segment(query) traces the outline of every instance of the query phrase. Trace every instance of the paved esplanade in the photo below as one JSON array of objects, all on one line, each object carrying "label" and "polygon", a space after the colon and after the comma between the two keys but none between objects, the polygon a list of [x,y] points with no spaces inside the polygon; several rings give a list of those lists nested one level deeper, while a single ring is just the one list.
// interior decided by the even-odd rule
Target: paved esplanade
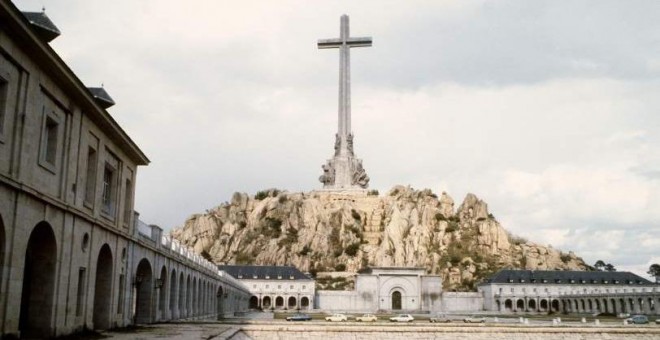
[{"label": "paved esplanade", "polygon": [[339,48],[340,54],[339,96],[338,129],[336,136],[334,157],[322,166],[325,173],[318,179],[324,184],[324,188],[329,189],[349,190],[354,189],[367,189],[369,180],[362,165],[362,161],[356,158],[353,149],[353,135],[351,131],[350,79],[350,47],[366,47],[371,46],[373,40],[369,37],[350,37],[349,30],[349,19],[347,15],[341,15],[340,38],[318,40],[318,48],[322,49],[329,48]]}]

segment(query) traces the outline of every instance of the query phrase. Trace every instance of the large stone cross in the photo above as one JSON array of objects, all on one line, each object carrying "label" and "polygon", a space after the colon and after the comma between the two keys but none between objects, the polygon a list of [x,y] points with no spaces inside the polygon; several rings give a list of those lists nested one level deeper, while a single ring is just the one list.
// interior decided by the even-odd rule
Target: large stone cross
[{"label": "large stone cross", "polygon": [[355,37],[351,38],[349,32],[349,17],[342,14],[340,22],[340,37],[332,39],[324,39],[318,40],[318,49],[335,48],[339,48],[340,52],[340,66],[339,89],[339,108],[338,137],[341,138],[342,145],[346,145],[346,139],[351,132],[350,88],[350,47],[368,47],[372,45],[372,37]]},{"label": "large stone cross", "polygon": [[350,84],[350,47],[367,47],[372,45],[372,39],[368,37],[350,37],[349,30],[349,19],[347,15],[341,15],[341,21],[340,38],[318,40],[318,48],[322,49],[329,48],[340,48],[340,61],[338,127],[335,143],[335,155],[322,166],[324,173],[319,179],[324,184],[324,189],[335,190],[365,190],[368,186],[369,179],[362,165],[362,161],[356,158],[353,148],[353,138],[351,127]]}]

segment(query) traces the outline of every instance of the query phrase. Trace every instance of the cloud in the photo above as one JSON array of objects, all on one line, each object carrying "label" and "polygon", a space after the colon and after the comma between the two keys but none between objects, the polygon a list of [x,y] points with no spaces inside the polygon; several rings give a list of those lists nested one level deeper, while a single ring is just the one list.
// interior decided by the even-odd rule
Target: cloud
[{"label": "cloud", "polygon": [[337,114],[337,51],[316,50],[316,39],[338,36],[340,14],[350,14],[352,35],[374,37],[374,47],[352,51],[352,103],[356,153],[361,157],[374,187],[384,192],[396,183],[448,192],[459,202],[470,191],[488,202],[490,209],[507,229],[536,242],[575,251],[589,262],[602,259],[624,268],[643,268],[653,256],[660,234],[659,218],[660,131],[660,69],[659,2],[637,1],[560,2],[416,1],[257,2],[201,1],[134,1],[26,0],[16,3],[24,10],[39,10],[42,5],[64,34],[51,44],[83,81],[90,86],[103,83],[118,104],[109,111],[151,158],[152,164],[138,171],[136,206],[144,220],[169,228],[182,224],[187,216],[227,201],[234,191],[251,192],[274,186],[304,192],[319,187],[320,165],[331,155]]}]

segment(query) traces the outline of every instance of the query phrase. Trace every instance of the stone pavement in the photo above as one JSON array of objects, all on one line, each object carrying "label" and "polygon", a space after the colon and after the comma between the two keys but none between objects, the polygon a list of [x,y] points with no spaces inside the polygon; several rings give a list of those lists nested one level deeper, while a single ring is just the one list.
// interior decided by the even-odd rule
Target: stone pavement
[{"label": "stone pavement", "polygon": [[461,323],[441,324],[418,323],[406,324],[396,324],[384,322],[376,324],[365,324],[353,322],[343,323],[327,323],[320,321],[293,323],[280,320],[272,320],[272,313],[259,313],[240,318],[216,322],[211,320],[149,325],[125,330],[105,332],[101,335],[106,338],[123,340],[180,339],[253,340],[268,339],[321,339],[325,340],[354,339],[376,339],[401,340],[429,339],[452,340],[457,339],[486,340],[506,340],[511,339],[534,340],[577,340],[660,339],[660,325],[621,325],[617,324],[595,325],[566,324],[561,326],[506,324],[465,324]]}]

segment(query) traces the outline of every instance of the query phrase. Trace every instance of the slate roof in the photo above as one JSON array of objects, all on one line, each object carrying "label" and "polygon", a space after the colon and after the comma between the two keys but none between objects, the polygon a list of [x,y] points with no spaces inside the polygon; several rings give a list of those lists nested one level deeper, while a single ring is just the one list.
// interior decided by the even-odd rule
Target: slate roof
[{"label": "slate roof", "polygon": [[218,269],[226,272],[230,275],[237,279],[255,279],[278,280],[313,280],[311,278],[301,272],[296,268],[292,266],[267,266],[245,265],[219,265]]},{"label": "slate roof", "polygon": [[47,16],[44,12],[21,12],[36,31],[39,36],[48,42],[50,42],[61,34],[59,30],[54,24]]},{"label": "slate roof", "polygon": [[521,270],[510,270],[506,269],[496,273],[484,281],[484,284],[493,283],[513,283],[536,284],[599,284],[628,285],[632,284],[643,285],[650,285],[655,284],[650,281],[630,272],[583,271],[555,271]]},{"label": "slate roof", "polygon": [[115,103],[114,101],[105,90],[103,87],[88,87],[88,89],[92,95],[99,105],[106,109],[114,105]]}]

